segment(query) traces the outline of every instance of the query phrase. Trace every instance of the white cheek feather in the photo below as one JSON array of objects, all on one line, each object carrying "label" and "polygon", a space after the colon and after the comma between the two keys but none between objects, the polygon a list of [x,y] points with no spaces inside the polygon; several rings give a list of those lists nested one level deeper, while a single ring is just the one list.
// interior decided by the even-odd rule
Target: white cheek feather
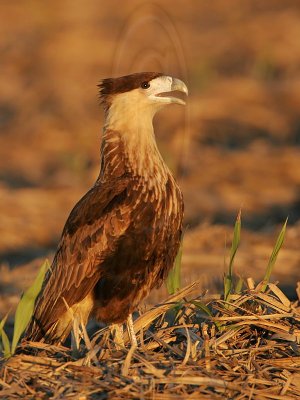
[{"label": "white cheek feather", "polygon": [[167,92],[171,91],[172,83],[172,78],[168,76],[162,76],[156,78],[151,81],[150,86],[149,88],[145,90],[146,94],[149,96],[153,95],[157,95],[158,93]]}]

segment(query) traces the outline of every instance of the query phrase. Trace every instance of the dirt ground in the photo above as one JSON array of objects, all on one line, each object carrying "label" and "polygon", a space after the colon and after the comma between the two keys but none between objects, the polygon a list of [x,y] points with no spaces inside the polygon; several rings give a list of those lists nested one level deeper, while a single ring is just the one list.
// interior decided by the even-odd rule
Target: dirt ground
[{"label": "dirt ground", "polygon": [[[160,112],[155,121],[157,139],[163,156],[176,175],[184,194],[186,232],[184,242],[182,280],[184,284],[199,278],[203,279],[203,288],[209,288],[221,282],[236,215],[241,207],[243,216],[242,240],[235,264],[236,272],[245,277],[262,278],[277,235],[285,219],[289,217],[287,235],[272,278],[290,296],[299,277],[300,209],[300,5],[298,1],[220,0],[212,2],[194,0],[184,4],[178,0],[167,0],[157,3],[141,1],[105,1],[42,1],[29,1],[21,5],[14,2],[0,2],[0,57],[1,63],[0,90],[0,319],[9,310],[14,308],[23,289],[30,284],[39,266],[46,257],[52,258],[64,223],[72,207],[96,179],[99,167],[99,148],[103,115],[98,102],[96,85],[101,78],[121,75],[144,70],[158,70],[185,80],[190,90],[187,108],[175,106]],[[153,302],[166,294],[163,287],[159,292],[153,293],[149,301]]]}]

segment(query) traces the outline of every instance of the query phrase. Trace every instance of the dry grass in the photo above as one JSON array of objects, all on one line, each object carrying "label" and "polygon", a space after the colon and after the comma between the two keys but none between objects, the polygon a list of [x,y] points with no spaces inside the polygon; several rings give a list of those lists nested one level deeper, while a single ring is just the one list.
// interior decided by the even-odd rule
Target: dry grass
[{"label": "dry grass", "polygon": [[[49,398],[58,399],[75,398],[162,399],[201,398],[218,399],[222,398],[249,399],[295,399],[300,397],[300,313],[299,300],[292,304],[276,285],[269,284],[265,293],[261,291],[263,283],[255,285],[252,279],[247,279],[248,289],[238,295],[231,295],[229,304],[224,302],[221,295],[199,294],[199,282],[194,283],[172,296],[165,302],[140,315],[135,321],[135,328],[139,341],[139,348],[130,348],[128,336],[124,335],[126,348],[117,351],[112,341],[108,328],[99,331],[90,343],[82,342],[79,355],[75,357],[69,348],[51,346],[39,343],[22,344],[23,351],[2,364],[0,382],[2,398]],[[298,283],[297,293],[299,299],[300,287]]]}]

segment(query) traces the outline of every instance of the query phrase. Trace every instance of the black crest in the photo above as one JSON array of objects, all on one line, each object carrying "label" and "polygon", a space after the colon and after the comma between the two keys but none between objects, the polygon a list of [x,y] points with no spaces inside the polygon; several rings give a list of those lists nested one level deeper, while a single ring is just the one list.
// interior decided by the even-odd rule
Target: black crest
[{"label": "black crest", "polygon": [[109,100],[110,96],[121,93],[127,92],[140,87],[143,83],[148,82],[155,78],[163,75],[162,73],[154,72],[142,72],[120,77],[103,79],[98,86],[100,90],[99,93],[101,102],[104,104],[105,108],[109,105],[110,101]]}]

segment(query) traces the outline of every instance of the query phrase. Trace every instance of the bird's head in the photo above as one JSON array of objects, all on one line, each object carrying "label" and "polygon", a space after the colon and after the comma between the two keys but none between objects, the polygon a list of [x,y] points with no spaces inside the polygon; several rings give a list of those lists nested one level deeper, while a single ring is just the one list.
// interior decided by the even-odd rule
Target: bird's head
[{"label": "bird's head", "polygon": [[100,91],[100,98],[106,111],[110,109],[113,104],[117,106],[118,111],[129,113],[131,108],[138,112],[148,113],[151,117],[161,108],[165,105],[173,103],[185,105],[185,101],[178,97],[178,91],[188,95],[188,89],[184,82],[178,79],[158,73],[150,72],[142,72],[116,78],[103,79],[99,85]]}]

